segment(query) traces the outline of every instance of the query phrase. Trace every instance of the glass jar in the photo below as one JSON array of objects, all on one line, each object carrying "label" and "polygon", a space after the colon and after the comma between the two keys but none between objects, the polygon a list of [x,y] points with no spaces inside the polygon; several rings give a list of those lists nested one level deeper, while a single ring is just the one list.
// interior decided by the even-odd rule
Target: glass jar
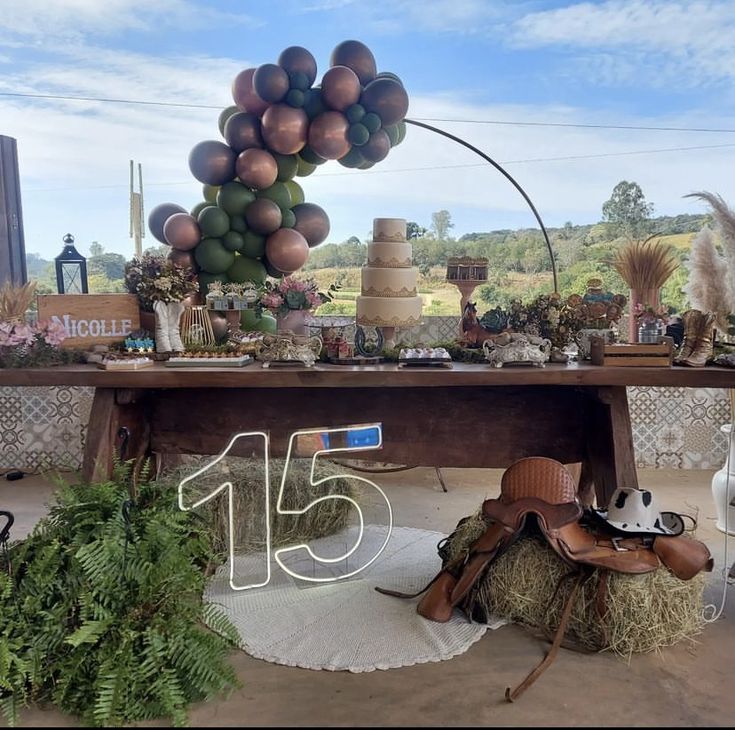
[{"label": "glass jar", "polygon": [[659,336],[662,334],[659,320],[653,320],[655,321],[644,322],[639,325],[638,330],[638,342],[642,344],[657,344],[659,340]]}]

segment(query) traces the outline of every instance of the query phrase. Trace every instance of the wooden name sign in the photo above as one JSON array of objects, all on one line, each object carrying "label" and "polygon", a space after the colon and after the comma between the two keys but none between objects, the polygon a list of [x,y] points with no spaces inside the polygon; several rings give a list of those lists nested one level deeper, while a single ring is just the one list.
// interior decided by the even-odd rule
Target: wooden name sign
[{"label": "wooden name sign", "polygon": [[62,342],[63,346],[84,348],[97,344],[110,344],[124,340],[128,334],[140,327],[139,307],[137,297],[133,294],[71,294],[67,295],[38,295],[38,320],[48,319],[60,322],[66,328],[67,338]]}]

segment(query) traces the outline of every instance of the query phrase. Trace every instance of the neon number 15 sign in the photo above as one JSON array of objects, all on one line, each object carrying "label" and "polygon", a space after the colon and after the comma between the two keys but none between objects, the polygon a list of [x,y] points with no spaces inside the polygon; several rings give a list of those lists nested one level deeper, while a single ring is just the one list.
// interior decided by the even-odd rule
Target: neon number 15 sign
[{"label": "neon number 15 sign", "polygon": [[[369,479],[351,474],[332,475],[320,478],[316,477],[317,462],[320,457],[337,453],[366,451],[382,447],[382,424],[366,424],[362,425],[325,429],[307,429],[294,432],[290,436],[275,509],[275,515],[301,515],[323,503],[332,500],[345,501],[357,510],[358,532],[355,542],[344,554],[337,557],[318,556],[308,543],[301,543],[273,551],[271,538],[270,477],[269,463],[270,445],[269,435],[262,431],[239,433],[232,437],[224,451],[203,467],[181,481],[178,486],[178,507],[186,511],[200,507],[226,490],[228,502],[229,579],[232,590],[246,590],[265,586],[271,581],[271,554],[283,571],[295,578],[314,583],[324,583],[349,578],[364,570],[376,560],[386,547],[392,531],[393,518],[391,505],[384,491]],[[190,491],[198,493],[205,476],[211,477],[211,472],[230,452],[238,440],[249,439],[263,440],[265,517],[266,521],[265,580],[256,583],[238,584],[235,578],[235,507],[233,495],[235,486],[232,481],[226,480],[189,505],[185,505],[185,496]],[[284,496],[289,488],[290,470],[292,460],[304,443],[309,444],[308,450],[313,451],[310,473],[310,485],[317,486],[345,480],[362,483],[376,490],[386,505],[388,518],[387,532],[384,541],[363,564],[342,574],[325,577],[308,576],[294,571],[284,561],[283,557],[304,550],[314,562],[324,565],[336,564],[347,559],[357,551],[363,540],[365,523],[363,512],[358,502],[344,494],[328,493],[297,509],[287,509],[283,507]]]}]

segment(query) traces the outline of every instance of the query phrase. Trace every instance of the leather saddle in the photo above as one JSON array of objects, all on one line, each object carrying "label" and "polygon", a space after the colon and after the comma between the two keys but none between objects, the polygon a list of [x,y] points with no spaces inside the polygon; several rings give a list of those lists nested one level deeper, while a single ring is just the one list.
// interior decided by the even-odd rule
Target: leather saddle
[{"label": "leather saddle", "polygon": [[[506,691],[506,698],[511,702],[526,689],[553,659],[563,638],[578,588],[597,569],[624,573],[642,574],[654,571],[663,564],[681,580],[689,580],[700,572],[712,570],[713,560],[705,544],[683,535],[675,536],[635,534],[619,535],[598,520],[589,519],[579,501],[574,478],[560,462],[544,457],[528,457],[515,462],[502,476],[500,497],[483,501],[482,514],[487,526],[485,532],[461,555],[445,562],[441,570],[423,590],[412,595],[377,588],[382,593],[402,597],[414,597],[424,594],[417,608],[419,614],[432,621],[447,622],[457,606],[471,617],[470,592],[494,560],[517,540],[531,531],[531,523],[577,578],[564,610],[552,647],[546,657],[516,689]],[[597,605],[599,614],[604,614],[604,596],[598,596]],[[601,578],[599,588],[604,588],[607,582]]]}]

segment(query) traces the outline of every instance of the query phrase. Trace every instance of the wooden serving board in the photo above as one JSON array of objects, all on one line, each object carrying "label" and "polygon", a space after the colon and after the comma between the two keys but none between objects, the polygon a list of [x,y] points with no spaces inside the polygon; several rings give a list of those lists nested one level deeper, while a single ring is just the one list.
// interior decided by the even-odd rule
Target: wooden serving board
[{"label": "wooden serving board", "polygon": [[451,358],[404,358],[398,360],[398,367],[424,367],[428,366],[433,367],[437,367],[452,368],[452,362]]},{"label": "wooden serving board", "polygon": [[384,362],[384,358],[380,357],[370,357],[355,356],[347,358],[328,358],[328,362],[331,364],[344,365],[362,365],[364,366],[378,364]]},{"label": "wooden serving board", "polygon": [[670,367],[673,362],[673,339],[669,337],[661,337],[659,343],[655,344],[626,343],[616,344],[606,344],[602,338],[592,338],[590,348],[591,361],[593,365],[601,365],[624,367]]}]

